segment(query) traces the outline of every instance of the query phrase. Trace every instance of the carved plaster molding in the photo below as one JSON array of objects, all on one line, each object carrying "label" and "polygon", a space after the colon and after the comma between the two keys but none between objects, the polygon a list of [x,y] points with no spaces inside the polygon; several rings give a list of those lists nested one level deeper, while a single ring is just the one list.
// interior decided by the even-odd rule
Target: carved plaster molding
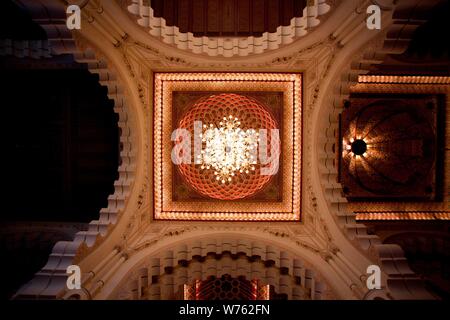
[{"label": "carved plaster molding", "polygon": [[208,56],[223,56],[227,58],[235,56],[245,56],[262,53],[266,51],[278,49],[281,46],[289,44],[306,35],[310,29],[318,26],[321,22],[320,17],[325,15],[331,10],[331,6],[327,0],[313,0],[303,11],[303,16],[298,18],[292,18],[289,26],[280,26],[275,33],[270,33],[266,32],[260,37],[235,37],[231,38],[221,37],[194,37],[192,33],[180,33],[178,26],[167,26],[164,18],[158,18],[154,16],[154,10],[148,5],[144,5],[142,0],[132,0],[127,3],[123,3],[122,7],[127,10],[135,19],[137,24],[146,29],[151,36],[156,38],[165,43],[172,45],[178,49],[191,51],[196,54],[205,54]]}]

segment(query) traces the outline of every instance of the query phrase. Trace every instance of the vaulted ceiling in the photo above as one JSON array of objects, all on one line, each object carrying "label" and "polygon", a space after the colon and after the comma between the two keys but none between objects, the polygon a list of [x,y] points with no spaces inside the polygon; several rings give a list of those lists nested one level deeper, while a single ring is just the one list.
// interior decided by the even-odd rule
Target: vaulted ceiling
[{"label": "vaulted ceiling", "polygon": [[168,26],[178,26],[181,32],[191,32],[196,36],[259,36],[265,32],[275,32],[278,26],[288,26],[293,17],[301,17],[306,6],[306,0],[189,0],[152,0],[151,5],[154,10],[155,17],[164,17]]},{"label": "vaulted ceiling", "polygon": [[[106,205],[120,163],[117,156],[120,149],[118,137],[117,118],[107,97],[105,88],[100,86],[97,79],[65,55],[51,59],[44,59],[38,62],[24,59],[20,62],[12,58],[2,59],[1,63],[3,82],[8,82],[4,102],[8,107],[5,112],[10,121],[4,127],[12,137],[6,144],[10,162],[6,180],[12,182],[11,195],[7,195],[7,208],[14,219],[71,220],[88,221],[93,218],[98,218],[98,209]],[[361,98],[353,95],[350,102],[350,108],[358,107],[356,103],[352,106],[352,99],[366,99],[342,129],[342,137],[352,125],[358,128],[373,127],[373,131],[388,137],[380,143],[379,149],[387,156],[371,159],[372,167],[352,170],[361,172],[346,190],[361,192],[367,199],[367,186],[377,185],[378,189],[386,188],[402,194],[398,197],[402,200],[418,187],[427,200],[435,200],[435,185],[433,179],[440,172],[435,170],[436,147],[439,143],[439,134],[428,127],[435,125],[436,115],[431,115],[431,125],[424,123],[428,114],[426,102],[418,107],[409,100],[418,100],[402,97],[402,103],[380,103],[376,111],[366,107],[370,102],[367,96]],[[266,31],[273,32],[278,26],[288,24],[292,17],[300,16],[307,1],[257,0],[171,0],[163,1],[153,0],[152,4],[156,16],[164,17],[167,24],[179,27],[182,32],[192,32],[197,36],[257,36]],[[372,74],[412,74],[449,75],[448,43],[442,40],[440,33],[445,27],[446,6],[440,7],[425,25],[418,29],[408,50],[400,58],[388,55],[383,63],[373,68]],[[408,189],[396,190],[396,185],[383,184],[386,179],[386,169],[393,176],[408,183],[411,176],[419,181]],[[350,151],[363,155],[367,147],[365,141],[349,145]],[[18,27],[6,32],[1,37],[19,39],[24,35]],[[37,39],[46,38],[36,26],[30,23],[27,30]],[[396,171],[396,167],[405,163],[404,158],[398,157],[397,150],[407,154],[406,160],[413,164],[409,167]],[[283,190],[297,190],[301,183],[296,181]],[[16,23],[25,17],[19,13],[9,15]],[[24,199],[22,195],[28,195],[31,188],[35,191],[31,197]],[[389,139],[400,133],[400,138],[393,142]],[[140,193],[139,198],[151,199],[144,193]],[[8,11],[1,11],[7,22]],[[352,172],[351,163],[346,163],[348,171]],[[145,96],[138,82],[141,98]],[[287,159],[283,167],[294,162]],[[131,76],[135,81],[139,77],[137,73]],[[311,197],[314,208],[317,199]],[[170,143],[161,144],[165,150]],[[407,131],[417,125],[416,131]],[[127,65],[132,73],[134,67]],[[64,68],[62,73],[55,69]],[[297,129],[301,124],[293,124]],[[293,140],[293,145],[301,145]],[[415,170],[422,176],[417,177]],[[143,215],[145,221],[150,219]]]}]

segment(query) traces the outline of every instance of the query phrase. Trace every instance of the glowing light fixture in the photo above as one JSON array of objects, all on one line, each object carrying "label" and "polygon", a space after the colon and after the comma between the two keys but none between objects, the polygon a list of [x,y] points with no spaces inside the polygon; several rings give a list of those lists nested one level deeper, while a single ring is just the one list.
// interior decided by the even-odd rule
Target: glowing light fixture
[{"label": "glowing light fixture", "polygon": [[[278,73],[154,73],[154,108],[153,126],[154,160],[153,164],[154,188],[154,220],[253,221],[300,221],[302,186],[302,78],[302,74]],[[254,195],[274,181],[273,176],[260,174],[261,169],[269,166],[261,162],[259,155],[254,171],[249,170],[249,174],[241,173],[230,183],[218,183],[213,170],[202,170],[193,151],[191,164],[182,164],[173,169],[174,164],[171,160],[172,148],[168,147],[174,143],[170,138],[174,128],[184,128],[194,134],[194,121],[201,121],[209,126],[221,127],[219,122],[231,115],[239,118],[241,130],[252,128],[256,130],[265,129],[270,133],[272,129],[280,129],[282,139],[276,154],[280,155],[280,181],[274,184],[281,192],[281,201],[264,201],[264,206],[258,201],[237,201]],[[173,93],[178,91],[195,92],[213,92],[212,96],[203,96],[175,123]],[[275,118],[255,99],[250,98],[254,93],[267,92],[283,92],[282,116]],[[178,172],[184,182],[201,195],[212,199],[213,207],[209,202],[193,200],[177,201],[173,186]],[[267,151],[271,151],[272,139],[267,140]],[[201,141],[197,133],[193,140]],[[246,94],[235,94],[231,92],[246,92]],[[261,142],[257,145],[263,142],[263,133],[260,133]]]},{"label": "glowing light fixture", "polygon": [[213,124],[207,125],[203,125],[203,131],[200,136],[205,147],[198,156],[197,163],[201,165],[201,169],[213,169],[216,177],[216,181],[223,184],[231,182],[236,175],[241,174],[249,174],[250,171],[254,171],[257,163],[257,150],[259,138],[259,133],[253,129],[243,130],[239,127],[241,123],[237,117],[230,115],[221,120],[217,129]]}]

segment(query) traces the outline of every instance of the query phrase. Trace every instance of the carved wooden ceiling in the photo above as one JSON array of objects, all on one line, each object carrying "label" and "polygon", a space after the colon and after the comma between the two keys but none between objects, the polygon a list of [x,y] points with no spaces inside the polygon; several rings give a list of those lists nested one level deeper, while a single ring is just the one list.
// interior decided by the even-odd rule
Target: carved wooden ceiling
[{"label": "carved wooden ceiling", "polygon": [[442,112],[442,105],[438,96],[381,96],[373,95],[357,96],[353,95],[341,117],[342,153],[340,171],[340,181],[343,185],[344,192],[349,200],[388,200],[399,199],[404,200],[413,199],[417,201],[424,200],[434,200],[441,194],[439,178],[443,175],[435,172],[441,172],[441,165],[435,161],[439,157],[437,149],[438,139],[443,135],[442,124],[437,121],[443,117],[438,115]]},{"label": "carved wooden ceiling", "polygon": [[260,36],[265,32],[275,32],[277,27],[289,25],[290,21],[293,17],[301,17],[306,6],[306,0],[154,0],[150,2],[156,17],[164,17],[168,26],[178,26],[181,32],[192,32],[196,36]]}]

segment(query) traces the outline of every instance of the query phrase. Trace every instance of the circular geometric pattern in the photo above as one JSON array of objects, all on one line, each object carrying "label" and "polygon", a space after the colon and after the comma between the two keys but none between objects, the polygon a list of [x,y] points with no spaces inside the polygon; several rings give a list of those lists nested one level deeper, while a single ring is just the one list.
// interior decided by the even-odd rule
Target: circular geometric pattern
[{"label": "circular geometric pattern", "polygon": [[433,176],[436,154],[436,126],[434,122],[434,111],[429,109],[426,98],[412,100],[406,99],[361,99],[354,99],[351,107],[345,111],[342,117],[343,121],[343,151],[341,180],[344,185],[346,195],[353,199],[365,199],[374,198],[383,199],[404,198],[431,199],[433,195],[434,180]]},{"label": "circular geometric pattern", "polygon": [[[246,130],[253,129],[257,131],[263,129],[267,129],[267,158],[278,157],[280,153],[280,145],[276,140],[271,138],[271,129],[278,129],[277,123],[266,107],[253,98],[242,95],[230,93],[223,93],[201,98],[186,113],[179,122],[178,128],[182,129],[186,129],[191,133],[191,164],[183,163],[176,165],[180,173],[188,184],[201,194],[215,199],[226,200],[230,200],[241,199],[252,195],[261,190],[270,180],[272,175],[261,175],[261,167],[266,168],[271,166],[271,164],[260,164],[258,155],[258,162],[254,165],[255,169],[250,171],[245,171],[236,175],[232,181],[227,181],[223,183],[217,180],[212,167],[203,169],[195,162],[194,155],[194,121],[200,121],[205,125],[220,128],[220,123],[224,117],[228,117],[231,115],[238,118],[240,122],[240,130]],[[182,151],[174,157],[183,158]],[[175,143],[179,143],[181,138],[176,136]],[[270,155],[272,150],[275,155]],[[206,145],[202,145],[203,150]]]}]

